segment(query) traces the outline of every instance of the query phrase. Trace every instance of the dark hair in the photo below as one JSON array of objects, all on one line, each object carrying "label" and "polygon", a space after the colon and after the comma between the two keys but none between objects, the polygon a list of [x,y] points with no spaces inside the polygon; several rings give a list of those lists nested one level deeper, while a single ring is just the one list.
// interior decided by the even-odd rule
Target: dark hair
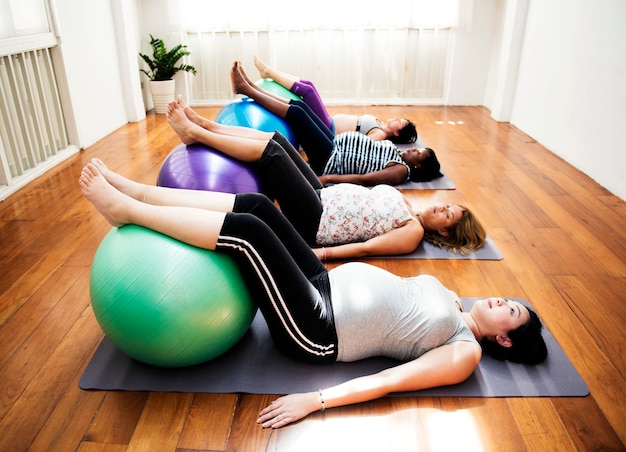
[{"label": "dark hair", "polygon": [[386,138],[396,144],[409,144],[414,143],[417,139],[417,133],[415,124],[407,119],[408,122],[407,125],[398,131],[398,136],[394,135]]},{"label": "dark hair", "polygon": [[525,324],[507,333],[512,342],[512,347],[506,347],[502,346],[496,342],[485,339],[481,340],[481,346],[486,354],[493,358],[501,361],[506,360],[517,363],[528,364],[538,364],[544,361],[547,356],[547,348],[544,340],[541,334],[542,324],[539,318],[535,312],[528,308],[530,315],[530,320]]},{"label": "dark hair", "polygon": [[418,182],[424,182],[429,181],[436,178],[443,177],[443,175],[440,171],[440,163],[439,163],[435,153],[431,148],[425,148],[429,151],[429,156],[424,160],[421,163],[419,168],[411,168],[409,177],[411,181]]}]

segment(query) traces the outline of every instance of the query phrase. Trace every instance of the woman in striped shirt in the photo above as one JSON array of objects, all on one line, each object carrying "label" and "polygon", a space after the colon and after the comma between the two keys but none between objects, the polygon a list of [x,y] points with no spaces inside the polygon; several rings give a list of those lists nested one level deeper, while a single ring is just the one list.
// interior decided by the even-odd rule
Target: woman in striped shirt
[{"label": "woman in striped shirt", "polygon": [[355,184],[340,183],[324,189],[319,179],[285,137],[278,132],[265,132],[250,128],[220,124],[200,117],[180,100],[170,102],[167,117],[170,124],[185,144],[201,143],[251,165],[263,183],[264,191],[269,198],[277,201],[285,215],[304,239],[313,247],[320,258],[345,258],[378,255],[405,254],[414,251],[424,238],[438,245],[462,254],[476,250],[484,244],[486,233],[480,223],[469,209],[455,205],[442,205],[427,207],[418,215],[399,191],[389,185],[375,186],[372,190]]},{"label": "woman in striped shirt", "polygon": [[300,145],[306,153],[311,167],[324,184],[344,182],[373,186],[379,184],[397,185],[409,181],[422,182],[441,177],[440,166],[434,151],[429,148],[413,148],[401,151],[395,144],[387,140],[375,140],[357,131],[345,132],[335,136],[304,102],[283,100],[257,86],[248,79],[239,62],[236,61],[231,69],[231,80],[234,93],[246,95],[271,112],[283,119],[292,129]]}]

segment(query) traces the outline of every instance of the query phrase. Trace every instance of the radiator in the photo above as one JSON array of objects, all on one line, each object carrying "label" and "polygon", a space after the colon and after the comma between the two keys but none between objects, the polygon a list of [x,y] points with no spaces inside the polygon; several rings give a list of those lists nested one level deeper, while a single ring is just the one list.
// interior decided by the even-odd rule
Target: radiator
[{"label": "radiator", "polygon": [[234,60],[240,60],[250,78],[256,80],[260,77],[253,64],[253,56],[257,55],[269,64],[280,70],[314,82],[327,105],[355,104],[359,105],[376,104],[403,105],[440,103],[444,97],[447,61],[451,32],[449,28],[419,28],[389,29],[357,28],[357,29],[238,31],[217,30],[186,33],[185,40],[190,52],[189,61],[199,71],[191,80],[191,102],[196,105],[222,105],[235,98],[231,91],[229,71]]},{"label": "radiator", "polygon": [[55,164],[69,145],[69,141],[60,101],[50,49],[39,49],[0,57],[0,199],[4,199],[9,193],[17,189]]}]

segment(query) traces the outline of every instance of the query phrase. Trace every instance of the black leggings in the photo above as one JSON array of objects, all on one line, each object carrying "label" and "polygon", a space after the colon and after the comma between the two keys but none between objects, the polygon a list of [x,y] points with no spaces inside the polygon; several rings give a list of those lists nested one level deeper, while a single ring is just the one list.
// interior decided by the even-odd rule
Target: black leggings
[{"label": "black leggings", "polygon": [[330,295],[330,288],[327,270],[300,235],[269,199],[260,194],[241,194],[236,197],[234,212],[227,214],[217,242],[216,249],[228,253],[236,262],[253,299],[259,307],[267,323],[273,340],[278,349],[293,358],[309,362],[335,362],[337,354],[337,339]]},{"label": "black leggings", "polygon": [[277,131],[272,140],[270,140],[259,161],[252,165],[261,179],[265,188],[264,193],[271,199],[276,199],[283,213],[298,232],[310,246],[315,246],[315,240],[322,212],[322,206],[319,192],[322,188],[322,184],[306,163],[285,137]]},{"label": "black leggings", "polygon": [[327,162],[334,148],[334,134],[303,101],[294,100],[290,100],[290,104],[284,119],[293,131],[300,145],[306,153],[312,169],[318,175],[322,175]]}]

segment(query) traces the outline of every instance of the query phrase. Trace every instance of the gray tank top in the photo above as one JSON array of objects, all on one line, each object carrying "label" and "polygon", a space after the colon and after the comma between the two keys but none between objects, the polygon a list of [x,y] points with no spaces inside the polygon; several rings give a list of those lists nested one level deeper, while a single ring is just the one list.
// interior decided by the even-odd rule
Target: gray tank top
[{"label": "gray tank top", "polygon": [[378,122],[375,116],[367,114],[366,115],[362,115],[358,117],[357,122],[356,131],[366,135],[373,129],[377,128],[382,129],[381,125]]},{"label": "gray tank top", "polygon": [[385,356],[405,361],[415,359],[433,348],[456,341],[468,341],[478,343],[458,310],[456,303],[457,295],[446,288],[433,276],[423,275],[410,278],[402,278],[375,266],[358,262],[351,262],[332,269],[329,274],[334,315],[338,338],[338,361],[353,361],[375,356]]}]

